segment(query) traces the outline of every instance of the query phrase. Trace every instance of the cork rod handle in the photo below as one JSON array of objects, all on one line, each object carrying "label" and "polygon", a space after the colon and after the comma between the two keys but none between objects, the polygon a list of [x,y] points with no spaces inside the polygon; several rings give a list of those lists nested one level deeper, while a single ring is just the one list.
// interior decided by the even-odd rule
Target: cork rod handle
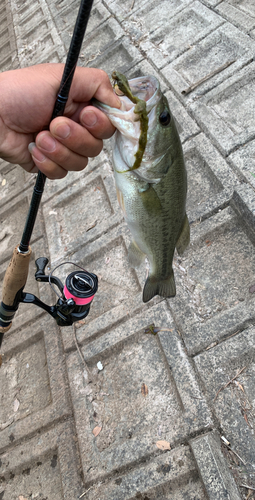
[{"label": "cork rod handle", "polygon": [[[26,283],[28,274],[30,257],[32,251],[30,247],[27,253],[20,253],[17,246],[14,250],[11,260],[5,274],[3,283],[2,302],[2,307],[7,306],[10,308],[14,305],[16,294],[22,289],[23,289]],[[10,325],[6,326],[0,326],[0,333],[4,333],[10,329]]]}]

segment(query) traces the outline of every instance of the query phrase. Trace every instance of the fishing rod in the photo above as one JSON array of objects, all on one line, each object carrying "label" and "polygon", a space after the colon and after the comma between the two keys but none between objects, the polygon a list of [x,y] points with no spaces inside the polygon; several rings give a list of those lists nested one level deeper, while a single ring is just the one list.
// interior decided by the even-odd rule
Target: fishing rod
[{"label": "fishing rod", "polygon": [[[74,263],[66,262],[57,266],[49,275],[44,274],[48,259],[44,256],[36,260],[36,267],[35,280],[49,283],[52,287],[53,283],[59,290],[61,295],[54,289],[59,298],[55,306],[49,306],[32,294],[23,292],[27,280],[30,258],[32,250],[29,245],[45,184],[46,176],[39,171],[34,188],[32,197],[23,233],[20,244],[15,248],[4,278],[3,284],[2,301],[0,305],[0,347],[4,335],[11,327],[13,318],[19,307],[19,303],[34,304],[48,312],[60,326],[67,326],[86,317],[89,312],[90,306],[97,289],[98,283],[97,276],[74,264],[79,270],[67,275],[65,285],[52,273],[61,265]],[[92,6],[94,0],[82,0],[79,9],[58,93],[50,122],[55,118],[63,115],[85,33]]]}]

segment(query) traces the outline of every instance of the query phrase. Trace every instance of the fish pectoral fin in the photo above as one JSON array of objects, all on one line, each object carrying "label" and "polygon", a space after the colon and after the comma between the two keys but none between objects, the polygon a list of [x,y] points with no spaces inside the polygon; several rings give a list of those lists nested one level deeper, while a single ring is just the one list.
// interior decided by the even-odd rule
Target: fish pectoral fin
[{"label": "fish pectoral fin", "polygon": [[129,263],[131,267],[136,268],[140,266],[144,260],[146,256],[140,249],[134,241],[132,241],[128,249],[128,257]]},{"label": "fish pectoral fin", "polygon": [[157,194],[151,184],[147,184],[147,189],[140,189],[139,192],[140,198],[142,202],[144,208],[149,216],[156,216],[160,214],[162,210],[162,206],[159,198]]},{"label": "fish pectoral fin", "polygon": [[176,295],[176,291],[174,275],[172,270],[172,274],[167,278],[163,280],[149,275],[145,283],[143,291],[143,302],[147,302],[153,298],[156,295],[166,298],[174,297]]},{"label": "fish pectoral fin", "polygon": [[121,209],[125,217],[126,213],[124,199],[123,194],[116,186],[117,199]]},{"label": "fish pectoral fin", "polygon": [[180,235],[176,244],[176,248],[179,255],[182,255],[188,246],[190,242],[190,228],[188,219],[186,214],[185,213],[184,221]]}]

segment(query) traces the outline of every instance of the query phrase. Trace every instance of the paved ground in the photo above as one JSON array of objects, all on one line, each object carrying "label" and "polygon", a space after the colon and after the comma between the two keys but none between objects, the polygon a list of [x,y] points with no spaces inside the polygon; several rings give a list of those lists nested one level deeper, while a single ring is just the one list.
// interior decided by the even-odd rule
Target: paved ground
[{"label": "paved ground", "polygon": [[[117,204],[110,160],[111,143],[106,143],[104,152],[81,174],[70,173],[63,181],[47,182],[41,211],[33,237],[33,260],[26,289],[49,303],[56,302],[47,284],[39,287],[34,278],[34,259],[42,255],[49,256],[52,267],[64,259],[84,265],[99,275],[99,290],[87,319],[75,328],[78,341],[93,376],[93,383],[89,385],[87,373],[75,346],[73,328],[58,329],[51,318],[35,307],[21,306],[13,327],[3,342],[4,361],[1,369],[0,500],[154,500],[255,499],[255,371],[254,358],[255,336],[255,252],[255,119],[254,110],[255,70],[255,9],[253,0],[96,0],[79,64],[104,68],[109,74],[115,68],[130,77],[151,73],[158,77],[177,121],[184,148],[189,179],[188,214],[191,225],[191,244],[184,257],[175,259],[177,297],[170,300],[155,299],[145,306],[140,298],[146,269],[135,272],[127,264],[127,247],[130,237]],[[0,71],[41,62],[64,62],[78,7],[78,1],[56,0],[0,0]],[[0,266],[2,278],[14,246],[19,242],[34,181],[19,168],[1,161],[0,166],[1,259]],[[161,331],[155,336],[144,332],[151,323]],[[156,444],[165,440],[169,449],[161,450]],[[100,360],[103,370],[96,368]]]}]

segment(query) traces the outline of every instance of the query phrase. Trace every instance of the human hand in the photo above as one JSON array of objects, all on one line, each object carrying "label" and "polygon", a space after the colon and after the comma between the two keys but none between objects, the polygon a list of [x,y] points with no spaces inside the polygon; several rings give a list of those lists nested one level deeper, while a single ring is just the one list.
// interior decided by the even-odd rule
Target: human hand
[{"label": "human hand", "polygon": [[111,106],[119,108],[120,103],[112,88],[107,74],[101,70],[89,68],[77,67],[74,76],[65,110],[65,116],[55,118],[50,124],[49,130],[42,130],[48,127],[61,81],[64,64],[42,64],[23,69],[8,71],[0,74],[0,157],[11,163],[19,163],[27,172],[36,172],[40,170],[50,179],[64,178],[69,170],[79,171],[86,167],[89,157],[98,156],[103,146],[102,139],[108,139],[114,132],[114,128],[105,114],[98,109],[89,105],[89,101],[94,97],[100,101]]}]

